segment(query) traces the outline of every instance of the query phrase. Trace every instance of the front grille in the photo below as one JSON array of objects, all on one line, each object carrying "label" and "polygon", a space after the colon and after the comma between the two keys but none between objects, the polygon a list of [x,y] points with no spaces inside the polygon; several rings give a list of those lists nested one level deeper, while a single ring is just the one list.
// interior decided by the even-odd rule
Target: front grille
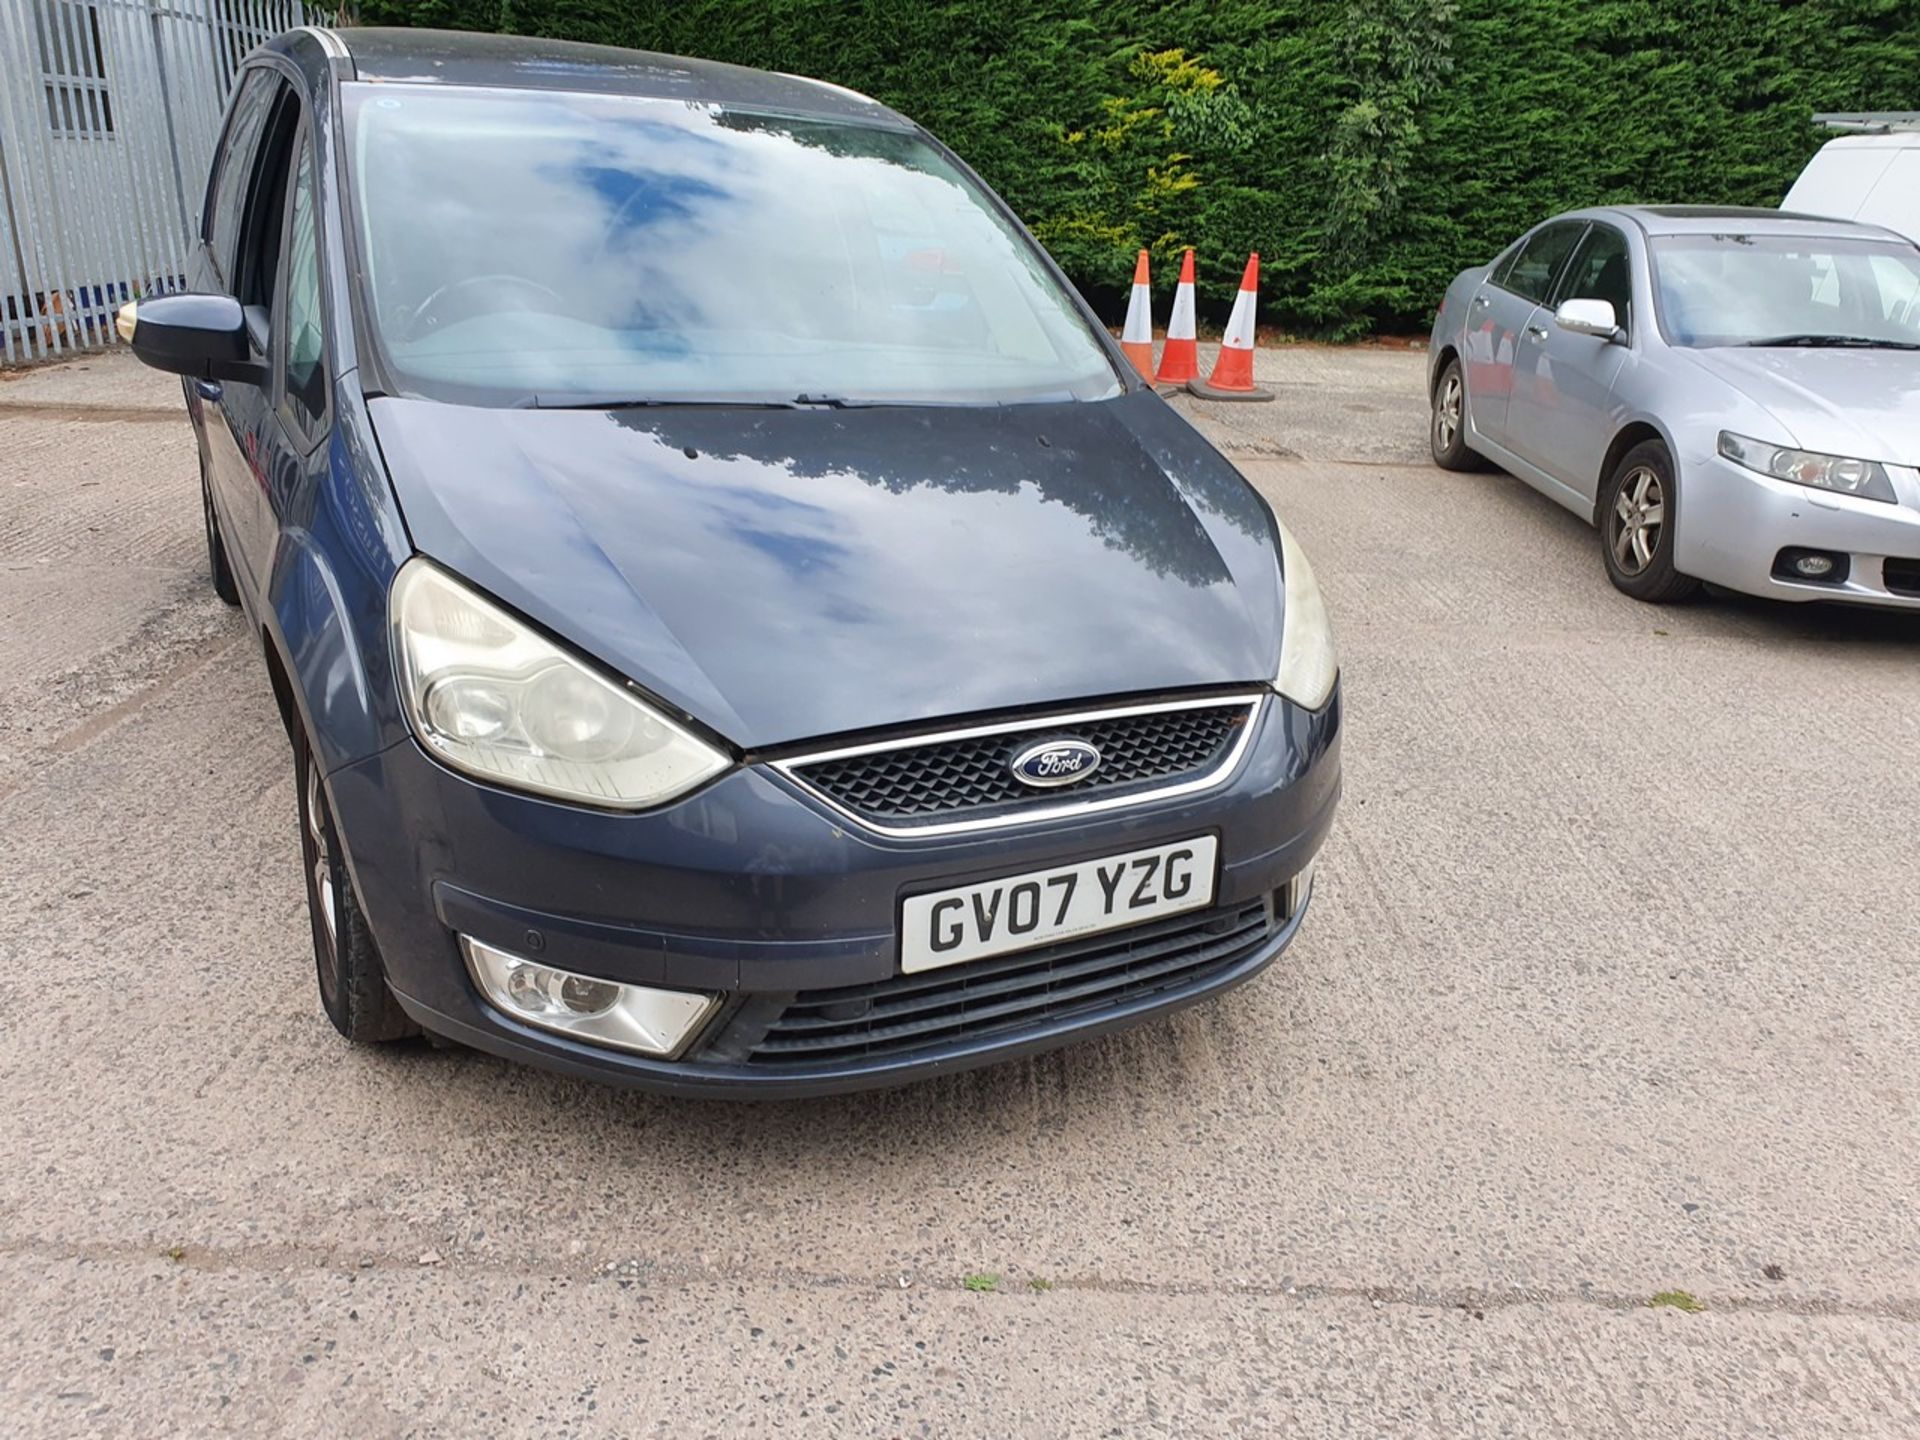
[{"label": "front grille", "polygon": [[1894,594],[1912,597],[1920,597],[1920,559],[1908,559],[1893,557],[1885,561],[1883,574],[1885,587]]},{"label": "front grille", "polygon": [[1035,1027],[1048,1022],[1115,1008],[1224,972],[1246,958],[1275,932],[1273,907],[1265,900],[1150,924],[1129,930],[852,987],[798,992],[758,1037],[728,1037],[750,1065],[766,1068],[813,1068],[853,1061],[902,1056],[953,1042]]},{"label": "front grille", "polygon": [[[1204,775],[1230,754],[1252,713],[1252,702],[1242,699],[1222,703],[1057,721],[1039,720],[1013,728],[792,764],[789,773],[842,808],[877,822],[911,825],[1050,802],[1060,803],[1146,790]],[[1101,752],[1100,766],[1087,779],[1060,789],[1035,789],[1016,780],[1009,765],[1014,756],[1037,742],[1067,738],[1087,741]]]}]

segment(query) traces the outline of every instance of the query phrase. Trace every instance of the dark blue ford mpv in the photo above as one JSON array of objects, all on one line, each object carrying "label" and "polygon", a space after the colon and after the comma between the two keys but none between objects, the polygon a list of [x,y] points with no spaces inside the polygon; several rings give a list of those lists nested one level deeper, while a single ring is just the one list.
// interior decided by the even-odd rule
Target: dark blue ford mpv
[{"label": "dark blue ford mpv", "polygon": [[1339,792],[1337,662],[1307,560],[1250,485],[1145,385],[1018,220],[952,155],[909,121],[852,92],[791,77],[618,50],[418,31],[297,31],[248,58],[225,121],[187,288],[121,315],[139,357],[183,377],[199,450],[212,584],[256,629],[291,745],[321,1000],[334,1025],[356,1042],[425,1032],[561,1070],[698,1094],[794,1094],[883,1084],[1040,1050],[1190,1004],[1260,972],[1298,931]]}]

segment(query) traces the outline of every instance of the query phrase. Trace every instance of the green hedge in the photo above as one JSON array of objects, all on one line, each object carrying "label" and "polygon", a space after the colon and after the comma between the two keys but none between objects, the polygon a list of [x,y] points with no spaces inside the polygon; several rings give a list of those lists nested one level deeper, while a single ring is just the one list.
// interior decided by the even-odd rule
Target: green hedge
[{"label": "green hedge", "polygon": [[713,58],[814,76],[870,93],[937,132],[1006,196],[1099,307],[1116,319],[1138,247],[1152,248],[1162,289],[1184,244],[1199,251],[1203,309],[1224,308],[1247,250],[1263,254],[1262,316],[1295,330],[1332,335],[1423,329],[1448,279],[1539,218],[1572,205],[1631,200],[1775,204],[1821,138],[1809,119],[1816,110],[1920,109],[1920,0],[1156,0],[359,0],[361,21],[537,33]]}]

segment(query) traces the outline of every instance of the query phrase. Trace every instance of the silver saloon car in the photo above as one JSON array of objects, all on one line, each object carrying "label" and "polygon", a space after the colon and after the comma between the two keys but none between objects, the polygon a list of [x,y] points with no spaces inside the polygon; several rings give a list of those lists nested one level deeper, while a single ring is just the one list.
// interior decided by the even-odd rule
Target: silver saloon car
[{"label": "silver saloon car", "polygon": [[1654,603],[1684,599],[1703,583],[1786,600],[1829,599],[1920,610],[1920,247],[1879,227],[1768,210],[1696,207],[1615,207],[1568,212],[1528,232],[1487,265],[1463,271],[1450,286],[1433,328],[1429,375],[1432,456],[1443,468],[1466,469],[1493,462],[1589,520],[1600,530],[1602,558],[1612,582],[1626,594]]}]

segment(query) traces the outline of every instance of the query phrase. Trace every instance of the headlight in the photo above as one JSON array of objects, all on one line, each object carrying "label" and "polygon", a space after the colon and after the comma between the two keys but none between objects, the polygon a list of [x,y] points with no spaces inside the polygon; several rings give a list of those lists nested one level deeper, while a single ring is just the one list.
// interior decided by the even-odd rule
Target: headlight
[{"label": "headlight", "polygon": [[460,771],[513,788],[609,808],[636,809],[665,803],[728,767],[727,757],[431,564],[416,557],[402,568],[391,587],[390,611],[402,693],[415,734],[432,753]]},{"label": "headlight", "polygon": [[1723,431],[1717,436],[1719,454],[1750,470],[1789,482],[1892,503],[1898,500],[1885,469],[1877,462],[1788,448]]},{"label": "headlight", "polygon": [[1317,710],[1328,701],[1338,676],[1338,661],[1330,621],[1319,586],[1307,558],[1285,526],[1280,524],[1285,605],[1279,670],[1274,683],[1279,693],[1308,709]]}]

